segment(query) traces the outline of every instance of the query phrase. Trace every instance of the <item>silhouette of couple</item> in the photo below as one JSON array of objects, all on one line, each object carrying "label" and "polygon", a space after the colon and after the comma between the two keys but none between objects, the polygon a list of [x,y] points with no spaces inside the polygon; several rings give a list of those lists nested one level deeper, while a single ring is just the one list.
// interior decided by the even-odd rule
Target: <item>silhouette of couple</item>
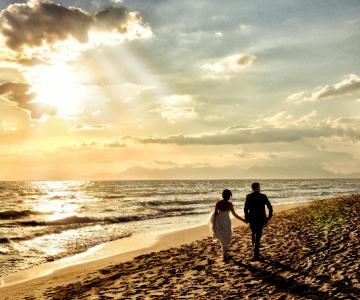
[{"label": "silhouette of couple", "polygon": [[[239,216],[235,211],[232,203],[229,201],[232,196],[232,192],[226,188],[222,194],[223,200],[217,201],[215,208],[210,217],[211,228],[214,238],[220,241],[224,261],[229,259],[228,253],[232,236],[232,232],[230,216],[230,211],[234,217],[246,223],[250,223],[253,251],[253,260],[261,260],[260,251],[260,242],[264,225],[271,219],[273,212],[272,207],[266,195],[261,193],[260,192],[260,183],[255,182],[251,185],[253,192],[247,195],[244,208],[245,219]],[[268,209],[268,217],[266,216],[265,207],[266,205]]]}]

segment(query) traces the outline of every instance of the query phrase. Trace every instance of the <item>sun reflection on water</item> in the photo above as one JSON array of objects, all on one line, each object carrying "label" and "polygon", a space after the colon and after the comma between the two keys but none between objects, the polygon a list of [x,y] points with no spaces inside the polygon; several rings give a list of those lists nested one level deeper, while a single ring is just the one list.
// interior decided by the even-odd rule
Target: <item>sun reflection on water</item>
[{"label": "sun reflection on water", "polygon": [[62,253],[67,251],[69,246],[69,241],[73,241],[76,240],[78,233],[76,230],[68,230],[57,234],[50,234],[46,236],[37,237],[31,240],[25,241],[23,244],[27,247],[41,253],[49,258],[58,256]]},{"label": "sun reflection on water", "polygon": [[[78,214],[80,210],[80,202],[86,201],[84,196],[78,186],[82,183],[70,182],[47,181],[38,183],[38,187],[43,191],[43,195],[36,200],[33,204],[33,210],[39,212],[47,214],[45,218],[46,221],[50,221],[57,220],[68,217],[73,216]],[[74,188],[77,188],[75,193]]]},{"label": "sun reflection on water", "polygon": [[[41,218],[42,221],[48,222],[60,220],[79,215],[81,209],[82,203],[87,202],[89,197],[85,194],[81,187],[85,182],[67,181],[41,181],[39,182],[33,182],[33,186],[40,191],[39,196],[36,200],[32,200],[32,210],[44,214]],[[45,236],[36,237],[23,243],[24,246],[42,253],[47,257],[56,257],[67,250],[69,242],[76,240],[78,232],[73,229],[66,230],[59,233],[54,226],[54,234],[49,234]],[[53,229],[46,229],[51,233]],[[67,225],[71,226],[71,222]]]},{"label": "sun reflection on water", "polygon": [[44,199],[46,200],[40,200],[37,205],[37,206],[33,208],[37,211],[44,213],[49,213],[49,215],[44,219],[49,221],[56,220],[64,218],[75,215],[78,210],[79,206],[78,204],[74,204],[68,203],[62,200],[57,200],[49,202],[49,200]]}]

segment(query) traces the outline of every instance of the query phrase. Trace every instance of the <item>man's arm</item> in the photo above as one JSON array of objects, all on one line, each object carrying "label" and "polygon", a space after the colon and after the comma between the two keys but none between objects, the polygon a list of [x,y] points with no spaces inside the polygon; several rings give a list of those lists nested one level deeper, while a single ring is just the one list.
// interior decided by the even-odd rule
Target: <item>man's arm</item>
[{"label": "man's arm", "polygon": [[248,223],[249,221],[249,199],[247,194],[245,202],[244,209],[245,222]]},{"label": "man's arm", "polygon": [[272,218],[273,214],[273,209],[271,204],[266,195],[265,194],[266,200],[266,202],[265,203],[267,207],[269,212],[268,219],[269,220]]}]

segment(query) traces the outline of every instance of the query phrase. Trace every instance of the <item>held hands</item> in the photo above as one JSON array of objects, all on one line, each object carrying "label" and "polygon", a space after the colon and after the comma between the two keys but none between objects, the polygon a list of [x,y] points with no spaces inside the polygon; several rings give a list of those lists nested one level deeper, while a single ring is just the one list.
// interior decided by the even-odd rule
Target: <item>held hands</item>
[{"label": "held hands", "polygon": [[245,219],[241,217],[238,217],[238,219],[245,223],[247,223]]}]

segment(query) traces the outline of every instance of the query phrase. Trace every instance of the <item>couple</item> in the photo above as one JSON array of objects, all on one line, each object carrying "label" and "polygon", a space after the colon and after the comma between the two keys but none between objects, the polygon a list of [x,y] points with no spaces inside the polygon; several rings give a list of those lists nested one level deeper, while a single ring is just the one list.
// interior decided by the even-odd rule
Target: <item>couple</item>
[{"label": "couple", "polygon": [[[231,222],[229,214],[231,212],[233,216],[244,222],[249,223],[252,233],[252,241],[254,260],[261,260],[260,251],[260,241],[264,225],[271,219],[273,211],[270,202],[265,194],[260,193],[260,184],[256,182],[251,185],[253,192],[247,195],[244,208],[245,219],[239,216],[235,211],[231,202],[229,201],[232,196],[231,190],[225,189],[222,194],[223,200],[218,201],[216,204],[215,209],[210,218],[211,227],[214,237],[220,241],[224,261],[228,260],[229,256],[228,255],[229,247],[231,242],[232,234]],[[265,207],[266,205],[269,211],[269,216],[266,218]]]}]

